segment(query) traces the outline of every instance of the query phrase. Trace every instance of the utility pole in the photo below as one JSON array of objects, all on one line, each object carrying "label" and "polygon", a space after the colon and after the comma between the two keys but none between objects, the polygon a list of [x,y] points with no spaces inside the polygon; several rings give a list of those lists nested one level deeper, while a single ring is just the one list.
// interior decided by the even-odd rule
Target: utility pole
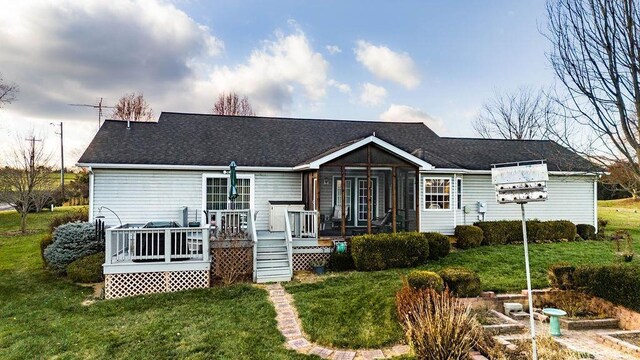
[{"label": "utility pole", "polygon": [[65,170],[64,163],[64,153],[63,130],[63,123],[62,121],[59,123],[49,123],[53,126],[59,126],[59,132],[55,132],[56,134],[60,136],[61,166],[60,176],[61,196],[64,202],[65,196],[65,191],[64,174]]},{"label": "utility pole", "polygon": [[29,152],[30,161],[29,163],[29,167],[30,175],[32,175],[35,171],[35,142],[40,142],[43,140],[41,139],[36,139],[34,135],[33,137],[25,139],[27,141],[31,142],[31,148]]}]

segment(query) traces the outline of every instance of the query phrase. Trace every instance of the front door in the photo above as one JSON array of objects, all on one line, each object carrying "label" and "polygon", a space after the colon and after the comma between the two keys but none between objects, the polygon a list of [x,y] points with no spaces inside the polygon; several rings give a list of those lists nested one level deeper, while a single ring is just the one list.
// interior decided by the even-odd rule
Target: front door
[{"label": "front door", "polygon": [[[362,227],[367,226],[367,192],[366,177],[345,177],[345,199],[347,206],[347,211],[346,226],[355,226]],[[341,178],[334,178],[334,200],[333,198],[334,209],[341,209],[342,199],[342,182]],[[371,178],[371,185],[372,219],[376,218],[377,210],[377,178]]]},{"label": "front door", "polygon": [[[367,226],[367,214],[368,210],[367,189],[367,178],[357,178],[357,192],[358,194],[356,207],[358,216],[357,217],[357,226]],[[377,209],[377,178],[371,178],[371,198],[372,210],[371,215],[372,219],[376,219]]]}]

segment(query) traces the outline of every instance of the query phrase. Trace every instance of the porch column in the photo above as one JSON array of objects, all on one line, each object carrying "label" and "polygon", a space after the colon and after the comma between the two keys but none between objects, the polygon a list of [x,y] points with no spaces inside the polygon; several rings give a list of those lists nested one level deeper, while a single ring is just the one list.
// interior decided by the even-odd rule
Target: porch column
[{"label": "porch column", "polygon": [[346,235],[346,208],[347,210],[346,201],[346,178],[345,167],[341,165],[341,218],[341,234],[344,238]]},{"label": "porch column", "polygon": [[396,166],[393,166],[392,169],[392,229],[393,233],[397,233],[397,170]]},{"label": "porch column", "polygon": [[371,145],[368,145],[367,148],[367,233],[371,235],[372,229],[372,203],[371,180]]},{"label": "porch column", "polygon": [[317,217],[316,221],[317,227],[316,232],[317,233],[319,238],[321,224],[320,217],[320,185],[321,187],[320,180],[320,170],[317,170],[314,174],[312,181],[314,186],[315,192],[315,197],[314,210],[316,210],[317,211],[316,216]]},{"label": "porch column", "polygon": [[420,213],[422,208],[421,203],[422,199],[422,195],[420,193],[420,189],[422,188],[422,184],[420,182],[420,175],[419,168],[416,167],[415,170],[416,175],[415,176],[416,180],[415,181],[415,190],[414,188],[415,199],[416,199],[414,204],[415,208],[416,218],[416,231],[420,232]]}]

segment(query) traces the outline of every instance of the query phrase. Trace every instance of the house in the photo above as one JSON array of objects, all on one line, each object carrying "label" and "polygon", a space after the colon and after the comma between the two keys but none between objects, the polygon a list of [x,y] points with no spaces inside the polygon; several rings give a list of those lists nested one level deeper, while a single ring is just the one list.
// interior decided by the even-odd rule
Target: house
[{"label": "house", "polygon": [[[223,255],[211,259],[219,240],[242,237],[249,271],[257,282],[290,280],[294,270],[308,268],[309,261],[327,258],[332,242],[357,234],[385,231],[431,231],[452,234],[456,226],[483,220],[520,219],[520,208],[516,205],[497,205],[490,175],[491,164],[545,159],[549,170],[548,201],[528,205],[528,217],[540,219],[562,219],[597,226],[596,189],[597,174],[591,163],[552,141],[522,141],[440,137],[423,123],[412,123],[225,116],[164,112],[157,122],[106,121],[80,159],[78,165],[90,169],[90,219],[103,218],[109,228],[107,232],[105,266],[107,296],[114,297],[130,294],[208,285],[210,268],[226,260]],[[237,200],[229,201],[229,163],[237,163]],[[134,284],[147,284],[145,290]]]}]

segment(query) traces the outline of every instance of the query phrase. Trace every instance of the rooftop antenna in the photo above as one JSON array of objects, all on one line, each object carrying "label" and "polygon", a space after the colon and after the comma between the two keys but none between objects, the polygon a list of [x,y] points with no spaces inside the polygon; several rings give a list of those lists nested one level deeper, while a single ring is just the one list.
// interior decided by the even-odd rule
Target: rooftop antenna
[{"label": "rooftop antenna", "polygon": [[102,109],[105,108],[116,108],[113,106],[108,106],[103,104],[103,98],[101,97],[97,103],[98,104],[67,104],[71,106],[84,107],[90,107],[96,109],[98,109],[98,130],[100,129],[102,116],[103,116],[103,112]]}]

